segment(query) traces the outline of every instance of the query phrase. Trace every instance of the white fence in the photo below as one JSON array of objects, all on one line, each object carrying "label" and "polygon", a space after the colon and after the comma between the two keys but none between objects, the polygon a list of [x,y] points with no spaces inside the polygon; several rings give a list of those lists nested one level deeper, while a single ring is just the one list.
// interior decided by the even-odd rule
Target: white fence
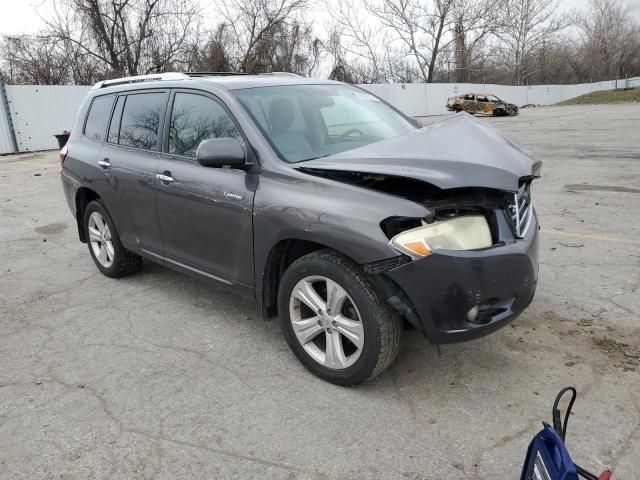
[{"label": "white fence", "polygon": [[80,86],[37,86],[17,85],[15,86],[6,86],[8,100],[13,122],[17,144],[19,151],[28,151],[49,149],[57,147],[57,142],[53,135],[61,133],[65,130],[71,130],[78,109],[82,100],[91,87]]},{"label": "white fence", "polygon": [[366,89],[388,101],[409,115],[414,116],[441,115],[447,113],[446,106],[447,98],[469,92],[489,92],[508,102],[521,106],[530,104],[539,105],[550,105],[595,91],[640,86],[640,77],[630,79],[607,81],[583,84],[563,85],[511,86],[488,84],[451,83],[429,84],[383,84],[361,85]]},{"label": "white fence", "polygon": [[[57,149],[57,143],[53,135],[71,129],[81,101],[91,87],[83,86],[45,86],[5,85],[6,99],[0,99],[0,154],[50,149]],[[441,84],[381,84],[361,85],[366,89],[386,100],[410,116],[442,115],[447,113],[445,106],[448,97],[468,92],[484,91],[492,93],[505,100],[520,106],[528,104],[549,105],[594,91],[640,86],[640,76],[632,79],[572,85],[515,86],[447,83]],[[10,125],[10,120],[13,125],[13,135]],[[0,84],[0,98],[3,92]]]}]

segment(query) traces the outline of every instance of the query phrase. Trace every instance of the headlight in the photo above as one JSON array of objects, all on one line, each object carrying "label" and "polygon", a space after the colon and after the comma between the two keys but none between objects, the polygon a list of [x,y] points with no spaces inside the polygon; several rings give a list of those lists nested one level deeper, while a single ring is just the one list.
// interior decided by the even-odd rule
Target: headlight
[{"label": "headlight", "polygon": [[471,250],[489,247],[493,244],[490,231],[486,218],[481,215],[471,215],[469,216],[462,216],[425,225],[402,232],[391,239],[391,245],[401,252],[415,258],[426,257],[438,249],[457,250]]}]

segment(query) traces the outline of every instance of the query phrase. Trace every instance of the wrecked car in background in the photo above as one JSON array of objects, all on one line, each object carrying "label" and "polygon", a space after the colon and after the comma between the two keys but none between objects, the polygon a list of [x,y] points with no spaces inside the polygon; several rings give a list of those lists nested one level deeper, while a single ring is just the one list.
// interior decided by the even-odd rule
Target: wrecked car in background
[{"label": "wrecked car in background", "polygon": [[516,105],[503,101],[496,96],[488,93],[469,93],[448,98],[447,109],[453,112],[459,112],[464,111],[471,114],[484,114],[496,116],[511,116],[518,115],[518,108]]},{"label": "wrecked car in background", "polygon": [[[336,384],[353,385],[379,375],[393,362],[399,352],[403,321],[411,325],[435,344],[465,341],[491,333],[519,315],[532,302],[537,280],[538,223],[531,199],[531,183],[539,174],[540,162],[497,130],[462,112],[426,129],[374,95],[353,86],[290,75],[230,75],[174,73],[103,81],[93,88],[83,102],[69,141],[61,152],[63,190],[77,222],[80,241],[85,242],[98,269],[108,277],[121,277],[139,269],[143,258],[223,286],[254,300],[265,318],[278,317],[287,343],[303,365],[314,374]],[[127,288],[118,282],[109,288]]]}]

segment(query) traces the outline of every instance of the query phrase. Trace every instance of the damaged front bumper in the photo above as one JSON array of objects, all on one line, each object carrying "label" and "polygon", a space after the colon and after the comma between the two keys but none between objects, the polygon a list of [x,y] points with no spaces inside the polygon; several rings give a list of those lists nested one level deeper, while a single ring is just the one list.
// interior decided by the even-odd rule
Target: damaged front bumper
[{"label": "damaged front bumper", "polygon": [[[404,292],[404,300],[401,311],[410,322],[420,329],[432,343],[440,344],[466,341],[486,335],[504,326],[518,316],[532,301],[536,288],[538,272],[538,224],[536,215],[523,238],[512,237],[486,249],[471,251],[440,251],[418,260],[391,269],[384,273]],[[507,225],[505,216],[503,227]]]}]

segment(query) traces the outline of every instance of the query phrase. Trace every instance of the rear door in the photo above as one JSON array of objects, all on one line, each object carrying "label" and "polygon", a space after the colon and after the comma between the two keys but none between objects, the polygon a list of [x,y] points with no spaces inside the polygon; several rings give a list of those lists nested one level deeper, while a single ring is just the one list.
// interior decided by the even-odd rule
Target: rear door
[{"label": "rear door", "polygon": [[206,93],[192,90],[176,90],[172,95],[165,130],[165,153],[156,170],[162,177],[158,180],[156,194],[158,217],[164,243],[165,260],[185,269],[198,272],[230,284],[239,284],[252,287],[254,282],[253,259],[252,205],[258,179],[257,174],[238,169],[204,167],[195,162],[196,149],[202,140],[213,138],[234,137],[245,143],[239,127],[230,113],[219,99]]},{"label": "rear door", "polygon": [[162,241],[156,211],[155,193],[154,189],[161,147],[161,133],[170,90],[143,90],[119,95],[117,99],[107,135],[107,141],[104,145],[101,153],[103,170],[111,186],[107,203],[123,244],[133,249],[139,248],[148,253],[162,255]]}]

